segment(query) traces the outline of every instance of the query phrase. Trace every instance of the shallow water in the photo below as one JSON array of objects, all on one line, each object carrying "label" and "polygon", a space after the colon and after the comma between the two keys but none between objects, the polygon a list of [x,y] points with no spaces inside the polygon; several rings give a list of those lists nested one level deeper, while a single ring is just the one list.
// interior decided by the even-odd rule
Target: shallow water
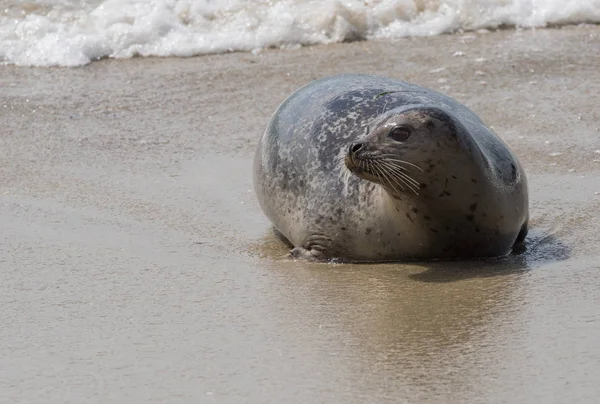
[{"label": "shallow water", "polygon": [[539,27],[600,22],[600,0],[571,0],[566,3],[561,0],[443,0],[439,1],[409,0],[310,0],[208,0],[0,0],[0,62],[25,66],[80,66],[102,58],[131,58],[137,56],[173,56],[180,57],[236,51],[258,52],[267,47],[292,48],[304,45],[336,43],[364,39],[387,39],[418,36],[429,36],[452,32],[503,27]]},{"label": "shallow water", "polygon": [[[141,59],[99,62],[81,69],[44,69],[2,68],[0,102],[2,133],[0,137],[0,316],[1,396],[9,402],[45,403],[96,402],[469,402],[596,402],[600,372],[600,250],[598,243],[600,200],[599,76],[599,28],[563,29],[437,37],[388,42],[369,42],[269,52],[258,55],[235,54],[187,59]],[[252,194],[251,167],[256,140],[275,107],[295,88],[314,78],[342,71],[359,71],[401,78],[447,92],[474,109],[505,139],[524,164],[530,183],[532,229],[526,253],[496,261],[360,265],[310,263],[287,259],[287,248],[274,237]]]}]

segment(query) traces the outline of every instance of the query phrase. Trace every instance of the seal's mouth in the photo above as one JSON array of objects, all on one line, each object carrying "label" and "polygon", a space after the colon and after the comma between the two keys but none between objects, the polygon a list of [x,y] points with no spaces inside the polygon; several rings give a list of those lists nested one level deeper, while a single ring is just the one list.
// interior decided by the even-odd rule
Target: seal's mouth
[{"label": "seal's mouth", "polygon": [[381,184],[381,179],[377,174],[379,170],[378,165],[376,159],[352,156],[351,154],[347,154],[344,162],[347,169],[351,172],[359,177],[369,181]]},{"label": "seal's mouth", "polygon": [[348,170],[359,177],[378,184],[395,193],[407,192],[411,192],[418,195],[422,184],[414,178],[414,171],[424,172],[421,168],[414,164],[403,160],[393,155],[376,155],[372,153],[362,153],[351,146],[345,157],[344,163]]},{"label": "seal's mouth", "polygon": [[371,171],[369,162],[374,158],[373,153],[366,152],[363,144],[358,143],[354,143],[349,146],[345,159],[345,164],[348,169],[355,174],[362,177],[365,174],[375,175]]},{"label": "seal's mouth", "polygon": [[344,161],[346,168],[347,168],[352,172],[356,174],[363,171],[362,167],[360,165],[350,154],[346,155]]}]

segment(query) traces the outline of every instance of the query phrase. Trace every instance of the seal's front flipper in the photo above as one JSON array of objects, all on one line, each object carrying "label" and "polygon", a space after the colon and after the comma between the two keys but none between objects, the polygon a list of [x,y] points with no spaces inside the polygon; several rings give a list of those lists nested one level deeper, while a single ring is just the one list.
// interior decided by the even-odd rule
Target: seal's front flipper
[{"label": "seal's front flipper", "polygon": [[322,234],[312,234],[306,238],[301,247],[297,247],[291,250],[290,254],[294,257],[307,259],[313,261],[324,261],[329,259],[327,253],[330,249],[332,244],[332,239],[326,235]]},{"label": "seal's front flipper", "polygon": [[296,247],[290,251],[290,255],[295,258],[299,258],[304,259],[311,261],[323,261],[327,259],[322,252],[314,249],[310,250],[300,247]]}]

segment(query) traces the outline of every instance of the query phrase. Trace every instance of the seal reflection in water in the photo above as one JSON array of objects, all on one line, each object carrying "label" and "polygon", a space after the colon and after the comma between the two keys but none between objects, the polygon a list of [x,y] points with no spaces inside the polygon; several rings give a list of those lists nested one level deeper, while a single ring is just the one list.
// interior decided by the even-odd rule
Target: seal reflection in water
[{"label": "seal reflection in water", "polygon": [[451,98],[424,87],[382,77],[353,74],[329,77],[312,82],[298,90],[278,107],[260,140],[254,163],[254,184],[261,208],[277,229],[293,246],[292,255],[317,260],[366,261],[461,259],[504,256],[527,235],[528,197],[526,176],[518,160],[498,136],[469,109]]}]

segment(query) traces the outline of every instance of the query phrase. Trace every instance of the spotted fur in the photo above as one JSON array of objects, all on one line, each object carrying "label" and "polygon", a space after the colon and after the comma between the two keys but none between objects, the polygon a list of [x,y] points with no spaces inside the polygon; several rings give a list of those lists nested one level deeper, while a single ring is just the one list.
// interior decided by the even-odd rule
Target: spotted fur
[{"label": "spotted fur", "polygon": [[[509,253],[514,244],[525,237],[528,218],[527,180],[518,160],[497,135],[492,131],[468,108],[451,98],[424,87],[382,77],[352,74],[329,77],[315,81],[296,91],[276,110],[259,142],[254,165],[254,178],[256,193],[262,209],[278,231],[294,246],[291,254],[317,260],[376,261],[422,259],[447,259],[500,256]],[[395,187],[375,177],[378,171],[366,163],[348,162],[349,146],[359,141],[365,143],[366,156],[397,155],[420,170],[408,166],[405,171],[418,185],[411,190]],[[385,131],[392,119],[423,124],[418,134],[401,145],[389,145]]]}]

